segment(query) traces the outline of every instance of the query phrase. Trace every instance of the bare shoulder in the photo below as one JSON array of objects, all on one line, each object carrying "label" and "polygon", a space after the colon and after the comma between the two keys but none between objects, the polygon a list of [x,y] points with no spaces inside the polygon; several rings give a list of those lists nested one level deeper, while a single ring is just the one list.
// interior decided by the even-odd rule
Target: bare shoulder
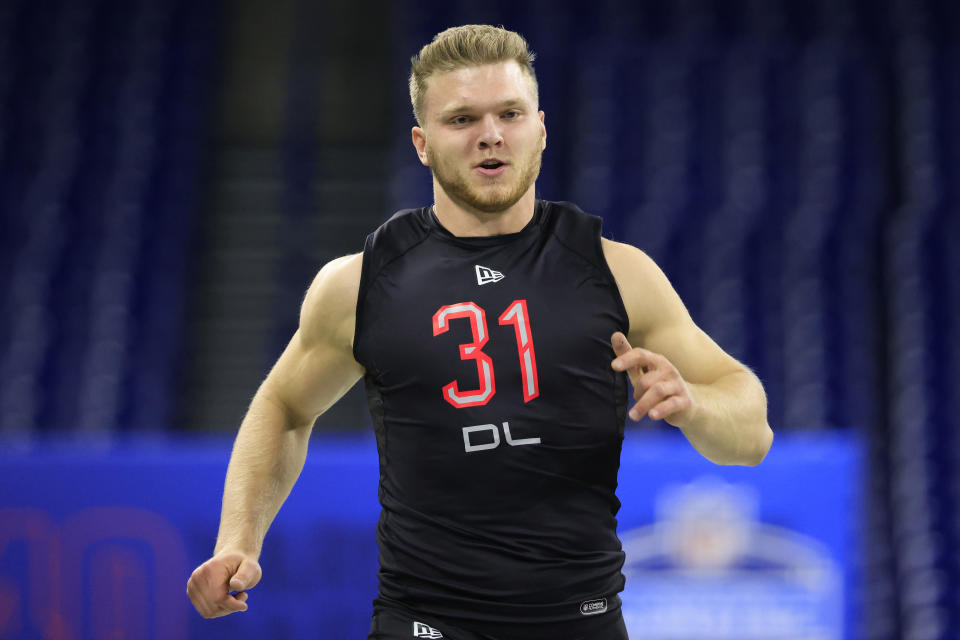
[{"label": "bare shoulder", "polygon": [[644,252],[640,249],[630,244],[618,242],[605,238],[601,238],[601,242],[604,255],[613,271],[614,267],[627,268],[659,269],[651,258]]},{"label": "bare shoulder", "polygon": [[362,260],[359,254],[334,259],[322,267],[310,285],[301,307],[299,327],[262,385],[261,390],[280,403],[296,418],[298,424],[305,427],[312,426],[314,419],[340,398],[363,374],[363,368],[353,357],[352,349],[353,327]]},{"label": "bare shoulder", "polygon": [[362,252],[336,258],[322,267],[311,284],[305,296],[300,315],[300,327],[301,339],[308,344],[318,341],[334,342],[339,346],[352,348],[356,307],[362,268]]},{"label": "bare shoulder", "polygon": [[630,341],[640,338],[653,329],[665,323],[674,323],[689,320],[689,316],[685,307],[665,274],[652,258],[640,249],[634,246],[601,238],[604,256],[615,279],[630,320]]}]

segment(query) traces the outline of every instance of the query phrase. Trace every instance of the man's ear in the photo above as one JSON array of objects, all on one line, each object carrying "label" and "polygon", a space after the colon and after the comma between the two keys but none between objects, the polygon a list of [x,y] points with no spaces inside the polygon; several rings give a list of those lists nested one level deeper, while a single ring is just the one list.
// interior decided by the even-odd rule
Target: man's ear
[{"label": "man's ear", "polygon": [[541,151],[545,150],[546,146],[546,140],[547,136],[545,124],[544,122],[545,118],[545,111],[539,111],[538,114],[541,122],[542,134],[542,142]]},{"label": "man's ear", "polygon": [[411,131],[412,138],[412,142],[415,148],[421,163],[425,166],[430,166],[426,151],[426,145],[427,143],[425,130],[418,126],[414,126]]}]

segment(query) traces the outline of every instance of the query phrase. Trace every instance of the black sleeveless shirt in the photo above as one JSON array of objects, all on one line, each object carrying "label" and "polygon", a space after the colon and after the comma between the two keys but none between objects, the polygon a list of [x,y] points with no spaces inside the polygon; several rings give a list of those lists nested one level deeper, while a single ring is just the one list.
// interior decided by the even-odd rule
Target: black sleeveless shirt
[{"label": "black sleeveless shirt", "polygon": [[379,450],[381,514],[378,527],[380,601],[439,616],[493,623],[570,622],[619,607],[624,557],[616,531],[619,502],[615,494],[626,410],[626,375],[612,371],[611,334],[628,331],[628,317],[600,245],[601,220],[570,204],[537,200],[533,219],[518,233],[486,237],[456,237],[442,227],[429,207],[398,212],[365,240],[353,355],[366,369],[365,382]]}]

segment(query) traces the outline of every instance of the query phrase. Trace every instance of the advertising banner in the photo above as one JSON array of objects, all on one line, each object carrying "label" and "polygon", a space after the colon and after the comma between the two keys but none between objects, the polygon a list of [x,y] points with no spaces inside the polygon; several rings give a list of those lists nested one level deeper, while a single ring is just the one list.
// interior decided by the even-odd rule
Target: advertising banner
[{"label": "advertising banner", "polygon": [[[372,437],[314,437],[304,472],[267,536],[260,561],[264,579],[250,592],[248,612],[206,621],[194,611],[184,591],[190,572],[212,554],[231,440],[185,441],[139,439],[100,448],[51,441],[22,450],[0,446],[0,640],[133,638],[141,640],[268,638],[275,640],[310,638],[366,638],[377,585],[378,458]],[[851,637],[860,515],[860,444],[851,434],[828,432],[778,436],[771,452],[760,467],[719,467],[700,457],[678,431],[654,434],[628,430],[620,467],[618,530],[626,554],[623,611],[631,637],[637,640],[838,640]]]}]

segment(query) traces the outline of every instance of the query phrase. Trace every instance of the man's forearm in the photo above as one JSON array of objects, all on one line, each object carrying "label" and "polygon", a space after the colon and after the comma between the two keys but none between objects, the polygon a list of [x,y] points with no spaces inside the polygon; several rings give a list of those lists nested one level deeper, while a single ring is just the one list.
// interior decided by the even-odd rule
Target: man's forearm
[{"label": "man's forearm", "polygon": [[259,556],[266,532],[290,492],[304,465],[311,425],[301,424],[261,388],[254,398],[239,430],[228,467],[224,490],[220,525],[215,553],[228,548]]},{"label": "man's forearm", "polygon": [[677,425],[697,451],[716,464],[727,465],[756,465],[762,461],[772,444],[773,434],[767,422],[767,408],[766,397],[761,384],[753,373],[746,371],[727,375],[708,385],[688,383],[696,409],[685,423]]}]

